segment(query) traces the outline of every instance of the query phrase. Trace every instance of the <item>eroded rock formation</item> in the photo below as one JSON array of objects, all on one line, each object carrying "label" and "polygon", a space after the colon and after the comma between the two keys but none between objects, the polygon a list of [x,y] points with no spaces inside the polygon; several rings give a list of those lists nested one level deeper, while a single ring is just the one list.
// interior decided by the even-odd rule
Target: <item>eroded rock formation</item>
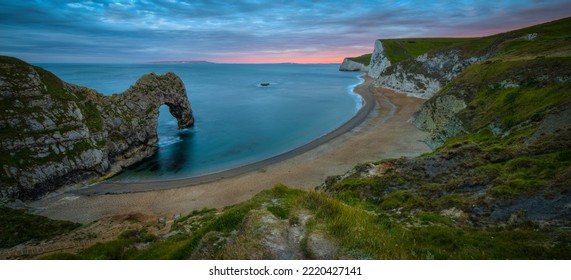
[{"label": "eroded rock formation", "polygon": [[105,96],[91,89],[67,83],[42,68],[33,66],[13,57],[0,57],[0,198],[33,199],[63,186],[86,184],[116,173],[123,168],[150,156],[156,152],[157,134],[157,120],[160,106],[165,103],[173,116],[177,119],[179,128],[185,128],[193,125],[194,119],[182,80],[172,72],[164,75],[149,74],[142,77],[124,93]]}]

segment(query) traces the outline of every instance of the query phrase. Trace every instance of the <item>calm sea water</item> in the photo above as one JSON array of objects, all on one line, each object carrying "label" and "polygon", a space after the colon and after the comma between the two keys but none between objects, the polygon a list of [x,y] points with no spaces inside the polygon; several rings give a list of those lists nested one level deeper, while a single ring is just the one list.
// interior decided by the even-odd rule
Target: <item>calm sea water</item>
[{"label": "calm sea water", "polygon": [[[195,117],[195,127],[178,131],[175,119],[171,116],[166,105],[161,107],[158,132],[159,137],[158,152],[155,156],[113,178],[116,181],[138,181],[183,178],[209,174],[226,170],[272,157],[296,148],[334,130],[355,115],[361,104],[361,98],[353,92],[353,87],[360,83],[359,73],[338,71],[338,65],[308,65],[286,64],[243,65],[231,64],[141,64],[119,65],[91,64],[38,64],[68,82],[93,88],[106,95],[124,91],[142,75],[151,72],[161,74],[171,71],[180,76],[184,82]],[[260,87],[260,82],[270,82],[270,87]]]}]

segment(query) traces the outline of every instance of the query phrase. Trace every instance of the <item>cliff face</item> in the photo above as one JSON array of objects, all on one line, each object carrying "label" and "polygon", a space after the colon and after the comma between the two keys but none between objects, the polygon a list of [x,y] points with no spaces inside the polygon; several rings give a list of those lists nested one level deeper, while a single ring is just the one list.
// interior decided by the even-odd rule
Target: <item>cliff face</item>
[{"label": "cliff face", "polygon": [[368,76],[373,78],[377,78],[392,64],[388,58],[385,54],[383,45],[381,40],[376,40],[374,46],[374,50],[371,59],[369,67]]},{"label": "cliff face", "polygon": [[[568,90],[571,79],[571,61],[568,56],[557,58],[542,58],[507,62],[496,61],[472,66],[440,92],[423,104],[421,110],[415,114],[413,122],[418,128],[430,132],[430,137],[424,141],[434,149],[443,145],[448,139],[467,133],[474,133],[483,129],[488,130],[495,135],[507,137],[519,130],[539,125],[537,121],[570,106],[566,103],[569,96]],[[562,121],[550,123],[551,127],[557,126],[558,129],[567,129],[571,127]]]},{"label": "cliff face", "polygon": [[183,83],[175,74],[169,73],[162,75],[149,74],[142,77],[124,93],[111,96],[104,96],[93,90],[64,82],[48,71],[11,57],[0,57],[0,151],[1,155],[0,198],[9,198],[32,199],[63,186],[88,183],[113,174],[125,167],[152,155],[156,151],[157,133],[157,119],[160,105],[166,104],[178,122],[180,128],[190,127],[193,123],[193,116]]},{"label": "cliff face", "polygon": [[430,98],[446,84],[460,74],[467,67],[475,63],[486,59],[489,56],[486,54],[478,56],[466,56],[460,48],[451,48],[422,54],[413,58],[393,64],[386,53],[381,40],[377,40],[371,62],[369,76],[376,79],[374,84],[378,87],[390,88],[408,95],[426,99]]},{"label": "cliff face", "polygon": [[354,61],[349,58],[345,58],[342,63],[339,69],[341,71],[357,71],[366,72],[368,71],[368,67],[361,63]]},{"label": "cliff face", "polygon": [[[560,87],[569,80],[567,63],[570,51],[566,30],[571,26],[570,18],[545,24],[482,38],[433,38],[376,40],[368,75],[374,78],[374,86],[393,89],[411,96],[429,99],[415,116],[414,123],[421,129],[432,133],[426,143],[433,148],[441,147],[449,138],[473,132],[484,127],[490,127],[494,133],[509,131],[514,126],[507,121],[508,117],[501,120],[482,120],[478,117],[492,114],[478,110],[486,100],[492,100],[499,98],[516,99],[516,92],[505,98],[504,91],[535,92],[539,95],[544,94],[534,87],[536,83],[548,87]],[[502,99],[490,106],[498,110],[506,109],[498,105],[507,102]],[[511,103],[505,105],[514,106],[518,105]],[[512,112],[515,116],[519,112]],[[488,95],[483,94],[489,91]]]}]

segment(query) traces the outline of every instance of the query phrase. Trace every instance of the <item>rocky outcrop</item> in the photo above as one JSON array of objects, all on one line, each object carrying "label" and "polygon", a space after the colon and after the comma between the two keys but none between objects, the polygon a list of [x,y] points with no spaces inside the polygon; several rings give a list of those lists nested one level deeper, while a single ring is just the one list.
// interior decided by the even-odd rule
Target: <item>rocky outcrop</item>
[{"label": "rocky outcrop", "polygon": [[341,71],[356,71],[367,72],[369,68],[362,63],[361,63],[354,61],[349,58],[345,58],[342,63],[339,69]]},{"label": "rocky outcrop", "polygon": [[465,132],[462,121],[455,115],[467,106],[464,100],[452,95],[443,95],[435,97],[432,101],[425,103],[420,111],[416,112],[413,118],[413,122],[419,129],[430,132],[430,136],[426,139],[424,141],[430,148],[435,149],[443,145],[446,140],[452,137],[457,136]]},{"label": "rocky outcrop", "polygon": [[63,186],[89,183],[113,174],[125,167],[152,155],[157,150],[157,120],[160,105],[167,104],[172,115],[177,119],[180,128],[193,126],[194,119],[182,80],[173,73],[163,75],[149,74],[142,77],[124,93],[110,96],[104,96],[94,90],[63,82],[53,74],[41,68],[33,66],[15,58],[0,56],[0,151],[2,155],[0,162],[0,198],[33,199]]}]

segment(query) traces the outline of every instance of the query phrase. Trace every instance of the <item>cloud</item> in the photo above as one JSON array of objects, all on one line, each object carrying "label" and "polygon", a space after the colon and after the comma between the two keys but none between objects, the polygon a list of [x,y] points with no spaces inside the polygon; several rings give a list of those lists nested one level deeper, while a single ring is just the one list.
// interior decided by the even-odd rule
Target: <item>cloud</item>
[{"label": "cloud", "polygon": [[0,0],[0,54],[13,55],[32,62],[141,62],[158,60],[206,59],[216,61],[249,62],[262,58],[268,61],[317,61],[321,60],[338,61],[344,56],[353,56],[371,51],[374,39],[381,38],[442,36],[480,36],[569,16],[571,9],[570,1],[326,1],[168,1],[148,0],[36,1],[32,2]]}]

